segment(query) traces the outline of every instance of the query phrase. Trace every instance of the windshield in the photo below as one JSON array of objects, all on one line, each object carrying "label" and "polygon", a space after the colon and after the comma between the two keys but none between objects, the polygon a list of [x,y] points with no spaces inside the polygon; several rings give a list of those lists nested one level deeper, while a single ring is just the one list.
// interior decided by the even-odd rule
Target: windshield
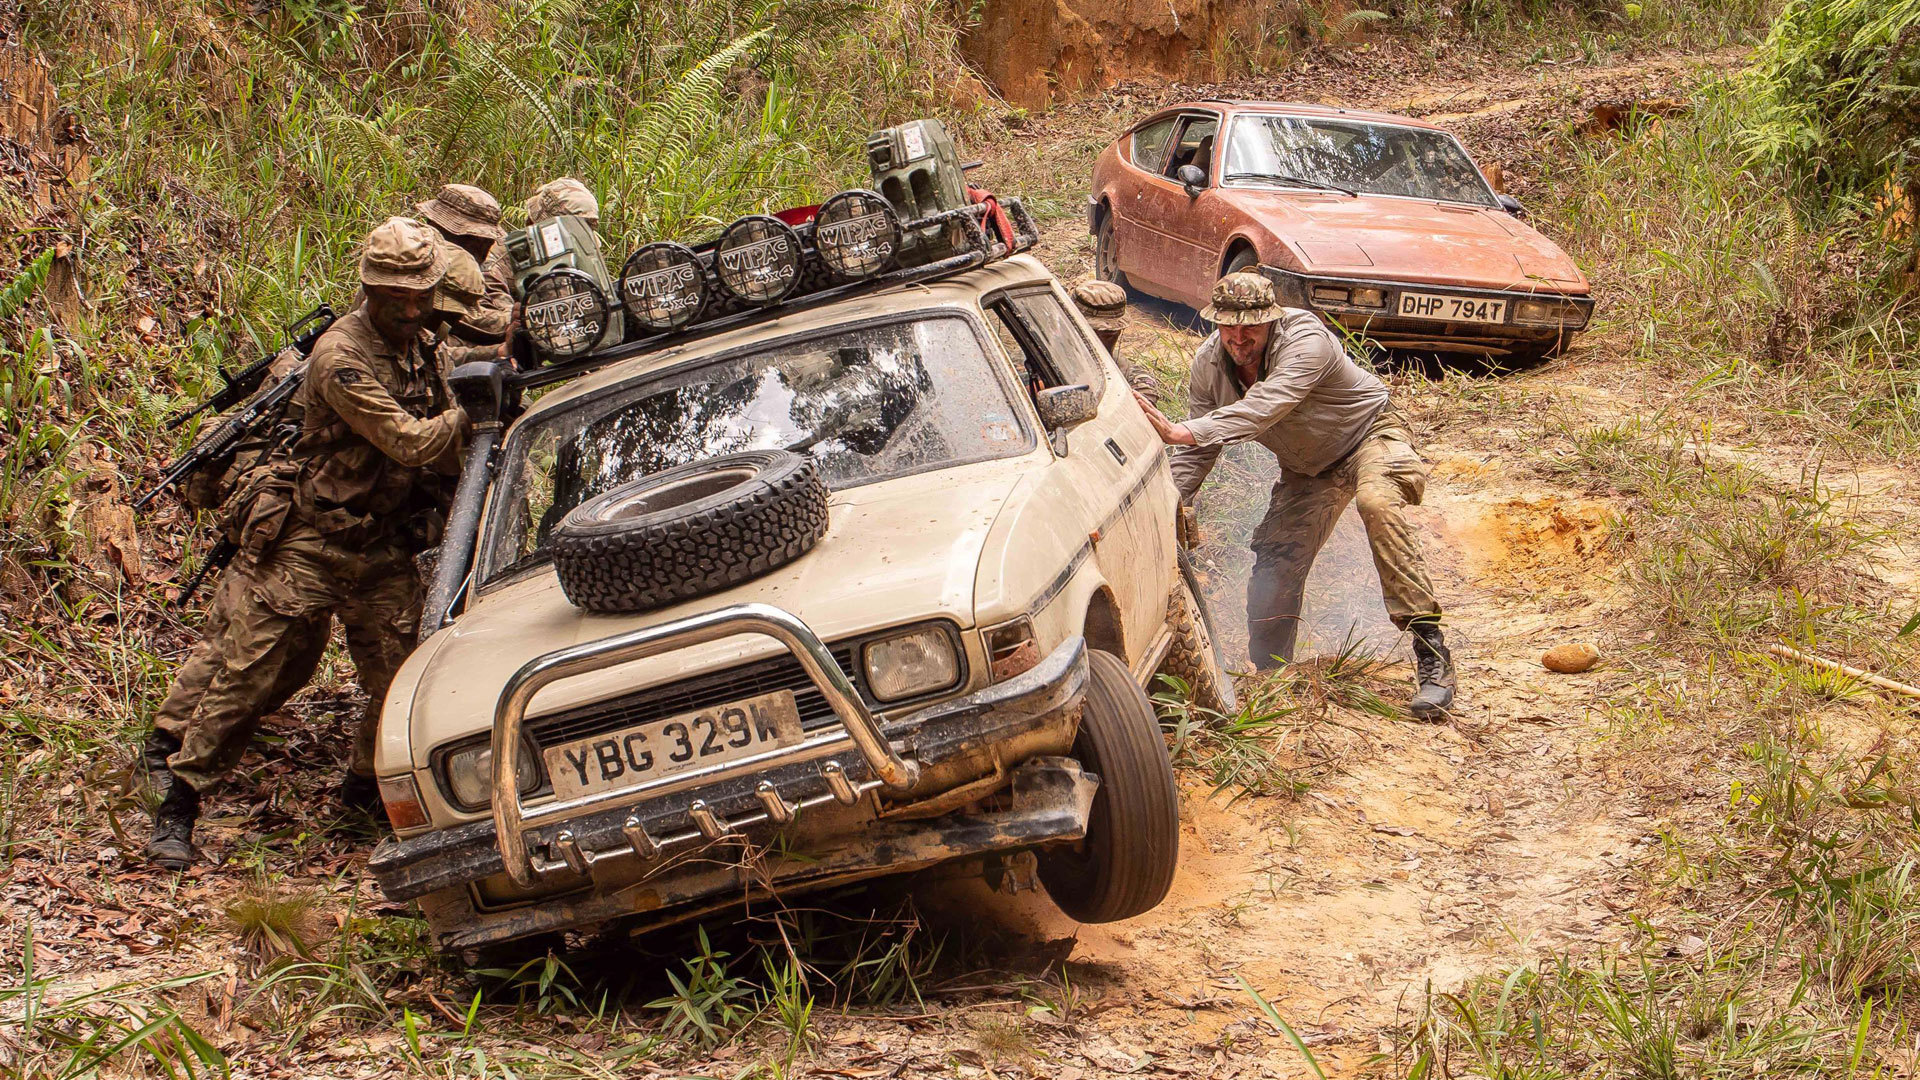
[{"label": "windshield", "polygon": [[1280,184],[1359,193],[1404,196],[1493,207],[1497,205],[1483,178],[1460,145],[1445,132],[1349,120],[1270,115],[1242,115],[1234,119],[1223,179],[1227,184]]},{"label": "windshield", "polygon": [[526,423],[510,438],[500,476],[481,581],[544,559],[552,528],[574,506],[626,482],[692,461],[745,450],[784,448],[812,455],[835,491],[925,469],[1017,455],[1034,443],[970,322],[958,316],[922,316],[912,321],[857,328],[679,370]]}]

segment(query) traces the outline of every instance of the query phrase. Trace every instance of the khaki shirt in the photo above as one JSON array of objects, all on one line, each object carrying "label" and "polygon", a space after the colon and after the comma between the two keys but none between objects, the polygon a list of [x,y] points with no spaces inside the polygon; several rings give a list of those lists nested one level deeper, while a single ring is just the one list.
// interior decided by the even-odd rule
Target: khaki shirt
[{"label": "khaki shirt", "polygon": [[1177,448],[1172,461],[1173,477],[1184,501],[1192,499],[1227,443],[1253,440],[1272,451],[1285,471],[1306,476],[1320,475],[1360,444],[1390,399],[1386,385],[1354,362],[1330,329],[1313,312],[1289,309],[1273,326],[1258,382],[1243,388],[1217,331],[1196,352],[1190,379],[1191,418],[1185,425],[1197,441],[1195,446]]},{"label": "khaki shirt", "polygon": [[319,340],[308,363],[307,375],[295,397],[303,410],[301,435],[291,455],[301,463],[295,499],[299,514],[325,534],[363,526],[379,531],[397,531],[406,513],[423,505],[416,496],[438,490],[437,476],[456,473],[467,423],[418,341],[399,348],[385,341],[373,328],[363,306],[340,318]]}]

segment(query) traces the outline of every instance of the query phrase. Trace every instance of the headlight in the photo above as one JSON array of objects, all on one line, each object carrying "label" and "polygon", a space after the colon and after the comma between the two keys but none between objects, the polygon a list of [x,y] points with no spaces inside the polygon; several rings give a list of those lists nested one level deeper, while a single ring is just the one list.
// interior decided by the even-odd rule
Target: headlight
[{"label": "headlight", "polygon": [[959,661],[952,637],[940,626],[926,626],[870,642],[864,646],[862,660],[868,686],[875,697],[882,701],[896,701],[952,687],[960,680]]},{"label": "headlight", "polygon": [[1562,301],[1542,300],[1523,300],[1516,303],[1514,310],[1514,321],[1520,323],[1577,328],[1584,326],[1587,316],[1586,309],[1581,305]]},{"label": "headlight", "polygon": [[[485,808],[491,804],[492,767],[493,769],[491,741],[479,741],[445,755],[442,767],[447,786],[455,802],[464,808],[473,809]],[[539,788],[540,776],[532,747],[523,744],[522,751],[518,756],[516,774],[520,794],[524,796]]]},{"label": "headlight", "polygon": [[1384,307],[1386,294],[1384,290],[1376,288],[1358,288],[1353,290],[1350,296],[1350,303],[1355,306],[1368,307]]},{"label": "headlight", "polygon": [[1347,304],[1349,300],[1349,290],[1342,287],[1315,285],[1311,291],[1311,298],[1317,304]]}]

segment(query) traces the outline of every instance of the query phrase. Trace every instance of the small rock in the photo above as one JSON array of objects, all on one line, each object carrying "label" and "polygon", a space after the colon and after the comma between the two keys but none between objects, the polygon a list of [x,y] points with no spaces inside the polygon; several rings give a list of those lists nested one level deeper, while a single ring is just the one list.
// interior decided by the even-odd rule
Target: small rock
[{"label": "small rock", "polygon": [[1587,643],[1569,643],[1556,646],[1546,651],[1541,658],[1541,662],[1548,670],[1569,674],[1585,672],[1594,666],[1600,658],[1600,652],[1594,645]]}]

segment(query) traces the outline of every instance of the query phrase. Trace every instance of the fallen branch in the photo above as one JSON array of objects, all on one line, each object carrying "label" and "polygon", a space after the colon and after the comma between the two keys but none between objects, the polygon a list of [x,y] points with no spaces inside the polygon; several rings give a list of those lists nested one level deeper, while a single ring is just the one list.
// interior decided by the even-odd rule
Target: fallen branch
[{"label": "fallen branch", "polygon": [[1773,644],[1766,650],[1773,655],[1815,667],[1839,673],[1855,680],[1914,699],[1920,699],[1920,688],[1886,678],[1863,669],[1799,651],[1782,644]]}]

